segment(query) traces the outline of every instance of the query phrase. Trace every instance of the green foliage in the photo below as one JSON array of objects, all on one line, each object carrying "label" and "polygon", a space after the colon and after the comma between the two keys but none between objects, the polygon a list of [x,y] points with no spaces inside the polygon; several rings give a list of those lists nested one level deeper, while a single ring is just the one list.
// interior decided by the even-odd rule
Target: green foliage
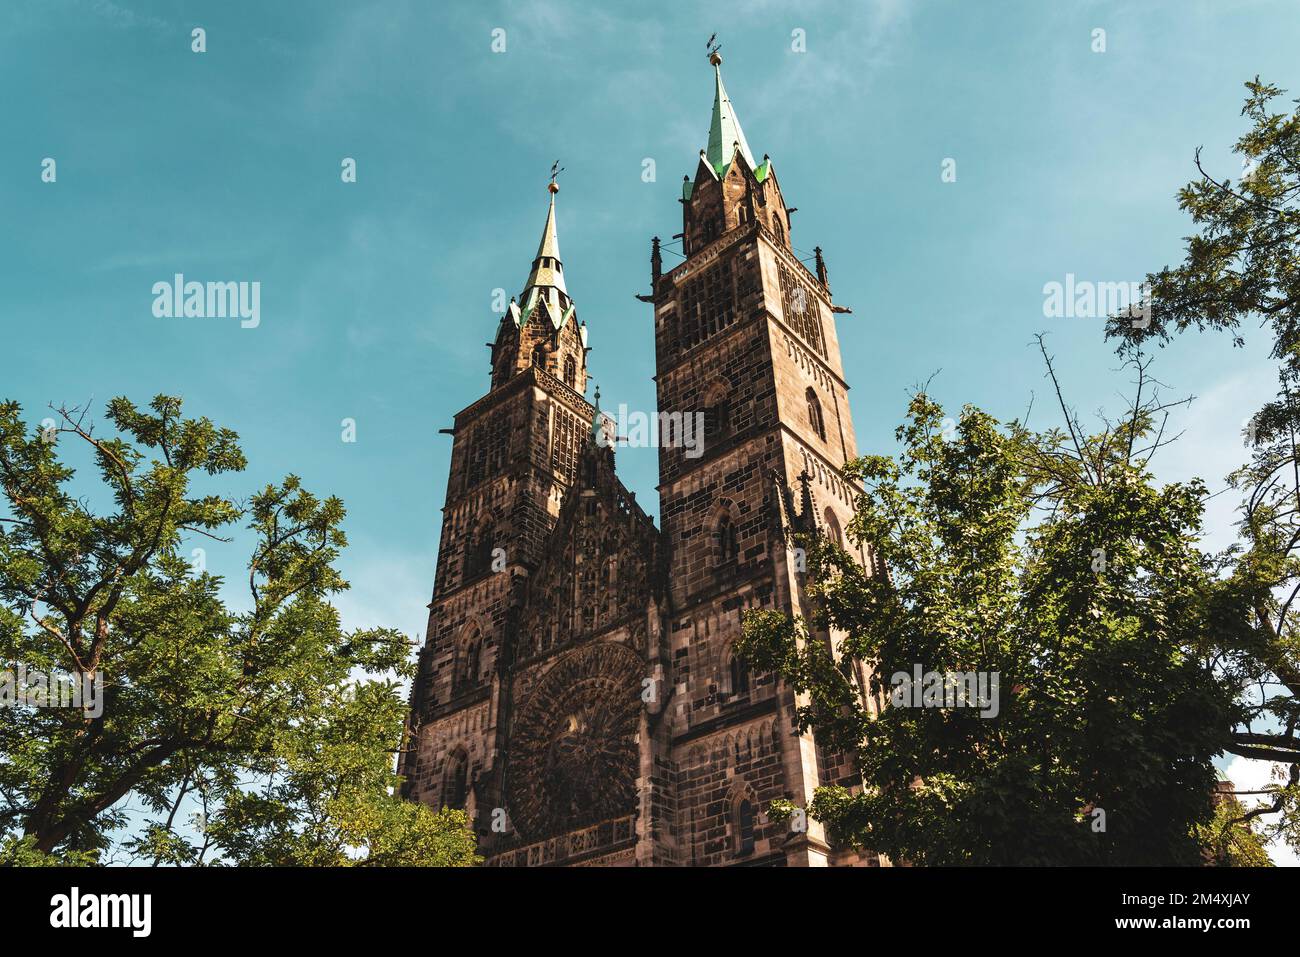
[{"label": "green foliage", "polygon": [[[329,598],[347,586],[333,565],[345,543],[342,501],[314,496],[293,475],[242,502],[195,490],[195,483],[241,470],[246,465],[234,433],[201,419],[183,419],[180,400],[160,395],[143,411],[121,397],[108,404],[108,419],[118,434],[106,439],[84,424],[85,412],[61,410],[62,423],[50,434],[28,434],[17,403],[0,404],[0,484],[13,514],[0,521],[0,663],[103,679],[103,710],[96,716],[75,708],[0,708],[0,838],[9,861],[96,860],[119,848],[137,859],[166,864],[473,864],[473,839],[463,820],[400,801],[392,757],[403,739],[404,705],[395,679],[410,674],[407,639],[389,628],[344,632]],[[220,598],[223,579],[183,559],[181,551],[242,520],[255,536],[247,574],[248,609],[232,610]],[[74,473],[56,454],[66,441],[85,443],[116,506],[112,514],[98,515],[69,489]],[[198,827],[179,827],[177,818],[185,801],[202,809]],[[128,796],[145,811],[142,825],[121,810]]]},{"label": "green foliage", "polygon": [[1300,594],[1300,460],[1297,449],[1300,409],[1294,399],[1300,379],[1300,109],[1277,113],[1273,105],[1285,92],[1256,78],[1249,83],[1242,114],[1252,125],[1234,146],[1244,165],[1239,179],[1211,176],[1195,158],[1199,176],[1178,193],[1180,207],[1190,214],[1197,230],[1188,237],[1184,262],[1149,276],[1151,325],[1135,326],[1125,317],[1114,317],[1107,330],[1126,347],[1149,340],[1163,343],[1188,330],[1229,331],[1235,346],[1243,342],[1239,331],[1246,322],[1272,329],[1272,355],[1279,363],[1279,387],[1276,397],[1261,408],[1245,430],[1250,460],[1227,479],[1242,496],[1239,544],[1221,558],[1221,619],[1212,650],[1226,675],[1252,689],[1227,750],[1242,756],[1287,764],[1289,784],[1276,788],[1275,809],[1282,814],[1265,828],[1300,850],[1300,645],[1296,601]]},{"label": "green foliage", "polygon": [[[871,548],[886,573],[868,576],[852,557],[820,535],[806,541],[816,620],[795,622],[774,611],[747,615],[742,650],[756,668],[778,671],[799,697],[798,720],[828,745],[857,754],[864,787],[859,795],[834,786],[818,789],[810,812],[837,838],[917,864],[1191,864],[1201,859],[1192,829],[1211,820],[1212,757],[1226,745],[1233,693],[1198,653],[1210,614],[1210,566],[1195,549],[1205,490],[1198,484],[1155,486],[1138,451],[1157,405],[1138,400],[1125,425],[1085,438],[1076,426],[1038,436],[967,407],[951,437],[942,434],[943,410],[922,393],[912,399],[898,457],[870,456],[851,464],[845,472],[863,485],[848,537]],[[997,715],[969,707],[923,708],[887,704],[894,674],[910,674],[918,663],[924,671],[996,673],[1000,678]],[[855,659],[873,664],[867,689],[859,687]]]},{"label": "green foliage", "polygon": [[29,836],[23,837],[15,834],[11,834],[0,838],[0,866],[9,867],[45,867],[92,866],[97,863],[95,853],[79,852],[71,852],[60,854],[48,854],[36,849],[36,838]]},{"label": "green foliage", "polygon": [[1214,817],[1209,823],[1197,827],[1196,836],[1203,849],[1206,862],[1213,866],[1228,867],[1266,867],[1273,866],[1260,836],[1244,818],[1243,809],[1235,799],[1228,798],[1216,803]]},{"label": "green foliage", "polygon": [[1300,370],[1300,154],[1300,109],[1289,114],[1271,112],[1272,103],[1285,92],[1256,78],[1246,84],[1248,94],[1241,113],[1254,125],[1234,146],[1245,167],[1235,185],[1230,176],[1218,180],[1202,168],[1198,149],[1196,163],[1200,176],[1178,192],[1179,207],[1190,214],[1198,230],[1188,238],[1185,262],[1149,276],[1152,322],[1147,326],[1135,325],[1127,315],[1112,318],[1109,333],[1130,343],[1155,337],[1162,341],[1190,328],[1232,332],[1234,345],[1242,342],[1237,332],[1244,319],[1263,316],[1273,326],[1275,357],[1282,361],[1292,379]]}]

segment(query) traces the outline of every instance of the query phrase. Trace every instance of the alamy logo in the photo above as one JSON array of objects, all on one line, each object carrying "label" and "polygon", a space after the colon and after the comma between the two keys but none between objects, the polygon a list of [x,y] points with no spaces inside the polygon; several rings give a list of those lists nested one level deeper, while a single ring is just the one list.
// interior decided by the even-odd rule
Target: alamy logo
[{"label": "alamy logo", "polygon": [[[618,440],[633,448],[647,447],[682,448],[687,459],[702,457],[705,426],[704,412],[668,412],[648,413],[637,410],[630,410],[626,404],[619,404],[617,419],[611,420],[607,415],[604,420],[614,427]],[[602,429],[595,434],[595,442],[602,447],[610,445],[616,440]]]},{"label": "alamy logo", "polygon": [[241,318],[241,328],[256,328],[260,323],[260,281],[214,282],[186,281],[182,273],[176,273],[171,283],[160,281],[153,284],[153,315],[158,318]]},{"label": "alamy logo", "polygon": [[923,672],[921,664],[914,664],[912,673],[898,672],[891,676],[890,704],[895,707],[938,708],[978,708],[982,718],[996,718],[1000,710],[999,695],[999,672]]},{"label": "alamy logo", "polygon": [[1043,315],[1048,318],[1106,318],[1123,314],[1129,317],[1133,328],[1147,328],[1151,321],[1151,303],[1149,286],[1144,282],[1129,281],[1109,282],[1096,282],[1076,279],[1074,273],[1066,273],[1065,282],[1050,281],[1043,286]]},{"label": "alamy logo", "polygon": [[56,894],[51,899],[50,926],[56,928],[130,928],[136,938],[149,937],[151,932],[151,894],[81,894],[78,887],[73,886],[69,894]]},{"label": "alamy logo", "polygon": [[68,674],[53,674],[19,664],[14,668],[0,671],[0,707],[81,708],[87,717],[97,718],[103,713],[102,676],[101,672]]}]

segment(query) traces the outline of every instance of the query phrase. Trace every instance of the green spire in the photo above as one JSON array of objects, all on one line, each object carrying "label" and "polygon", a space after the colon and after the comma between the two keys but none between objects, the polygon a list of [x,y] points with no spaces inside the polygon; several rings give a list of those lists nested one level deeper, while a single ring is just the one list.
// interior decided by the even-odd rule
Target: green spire
[{"label": "green spire", "polygon": [[732,159],[736,143],[751,170],[755,168],[755,162],[722,81],[720,71],[721,57],[715,54],[710,58],[715,70],[715,96],[707,152],[708,161],[718,175],[722,176]]}]

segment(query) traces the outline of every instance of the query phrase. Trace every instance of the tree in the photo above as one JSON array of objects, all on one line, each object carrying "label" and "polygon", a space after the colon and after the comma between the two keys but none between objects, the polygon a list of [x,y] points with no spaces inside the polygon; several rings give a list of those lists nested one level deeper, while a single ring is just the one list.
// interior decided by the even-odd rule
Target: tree
[{"label": "tree", "polygon": [[[967,406],[950,438],[943,435],[943,410],[922,391],[912,397],[898,457],[869,456],[848,465],[845,473],[863,486],[847,536],[873,549],[885,573],[870,575],[827,535],[807,539],[809,587],[817,613],[806,623],[769,611],[747,615],[741,649],[756,668],[776,671],[800,698],[797,720],[827,745],[856,754],[864,784],[860,794],[837,787],[818,788],[810,811],[838,839],[917,864],[1194,864],[1202,859],[1196,829],[1212,821],[1213,757],[1227,745],[1234,691],[1203,654],[1203,631],[1218,612],[1209,586],[1213,567],[1196,549],[1205,490],[1199,483],[1156,486],[1146,468],[1150,456],[1164,441],[1160,427],[1170,404],[1141,393],[1149,385],[1144,361],[1134,357],[1140,389],[1127,418],[1089,437],[1063,403],[1067,428],[1038,435]],[[926,681],[937,698],[910,698],[906,680],[917,669],[955,681],[964,674],[986,680],[980,699],[945,698],[942,684]],[[873,665],[866,688],[858,686],[856,659]]]},{"label": "tree", "polygon": [[1197,230],[1187,238],[1184,262],[1147,276],[1149,324],[1134,323],[1119,315],[1108,323],[1108,333],[1124,349],[1149,341],[1163,343],[1188,330],[1230,332],[1234,346],[1242,346],[1241,325],[1250,319],[1272,328],[1272,356],[1279,364],[1279,390],[1244,429],[1250,459],[1227,480],[1242,496],[1239,544],[1222,558],[1223,600],[1237,605],[1233,625],[1218,633],[1218,665],[1240,682],[1254,688],[1227,749],[1236,755],[1286,764],[1285,776],[1272,786],[1270,811],[1282,813],[1267,830],[1300,849],[1300,633],[1297,629],[1297,600],[1300,596],[1300,462],[1296,440],[1300,414],[1295,398],[1300,379],[1300,111],[1274,113],[1273,104],[1285,91],[1256,79],[1246,83],[1247,96],[1241,113],[1253,124],[1234,146],[1243,163],[1240,178],[1210,176],[1196,151],[1195,163],[1199,176],[1178,192],[1179,206],[1190,214]]},{"label": "tree", "polygon": [[[1230,867],[1266,867],[1273,866],[1260,836],[1251,826],[1252,814],[1245,811],[1232,792],[1226,792],[1221,795],[1215,804],[1215,813],[1212,821],[1198,829],[1197,834],[1207,863],[1213,866]],[[1222,782],[1230,787],[1231,782]]]},{"label": "tree", "polygon": [[[465,818],[400,801],[392,756],[402,739],[404,709],[397,678],[411,674],[407,640],[391,628],[343,632],[329,597],[348,586],[333,565],[345,543],[342,502],[314,496],[292,475],[241,503],[194,487],[245,468],[236,434],[205,419],[184,419],[180,399],[158,395],[146,411],[119,397],[106,410],[116,435],[97,435],[84,410],[59,409],[59,419],[30,434],[17,403],[0,404],[0,484],[12,514],[0,520],[0,663],[101,688],[100,708],[0,707],[0,855],[26,864],[45,856],[74,863],[102,860],[111,849],[156,863],[331,864],[468,864],[477,860]],[[199,540],[229,541],[219,532],[242,520],[253,533],[246,611],[228,608],[219,594],[224,580],[182,556],[183,543]],[[100,515],[69,489],[75,471],[57,455],[68,440],[90,453],[114,507]],[[143,823],[123,810],[128,797],[143,807]]]}]

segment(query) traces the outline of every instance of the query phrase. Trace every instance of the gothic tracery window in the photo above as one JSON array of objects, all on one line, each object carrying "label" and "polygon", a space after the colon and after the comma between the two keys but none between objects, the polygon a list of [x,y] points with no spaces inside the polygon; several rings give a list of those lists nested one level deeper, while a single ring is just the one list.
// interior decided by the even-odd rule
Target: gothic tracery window
[{"label": "gothic tracery window", "polygon": [[551,452],[551,468],[568,482],[572,482],[576,475],[580,436],[584,433],[579,419],[557,407],[555,413]]},{"label": "gothic tracery window", "polygon": [[818,300],[801,279],[783,263],[778,263],[778,276],[781,288],[783,309],[787,324],[823,357],[827,354],[822,330]]},{"label": "gothic tracery window", "polygon": [[515,716],[512,737],[514,742],[506,790],[512,823],[520,835],[532,841],[624,815],[636,803],[639,761],[638,730],[643,713],[639,695],[644,668],[640,655],[620,642],[600,641],[587,644],[562,657],[539,678]]},{"label": "gothic tracery window", "polygon": [[563,376],[565,384],[571,388],[576,388],[576,364],[574,359],[570,356],[565,359]]},{"label": "gothic tracery window", "polygon": [[732,261],[725,258],[683,284],[680,301],[681,318],[680,323],[682,348],[689,348],[730,326],[736,318],[735,280]]},{"label": "gothic tracery window", "polygon": [[514,430],[513,417],[507,413],[496,411],[483,416],[469,430],[465,441],[467,450],[466,477],[467,486],[472,486],[499,474],[508,458],[510,440]]}]

